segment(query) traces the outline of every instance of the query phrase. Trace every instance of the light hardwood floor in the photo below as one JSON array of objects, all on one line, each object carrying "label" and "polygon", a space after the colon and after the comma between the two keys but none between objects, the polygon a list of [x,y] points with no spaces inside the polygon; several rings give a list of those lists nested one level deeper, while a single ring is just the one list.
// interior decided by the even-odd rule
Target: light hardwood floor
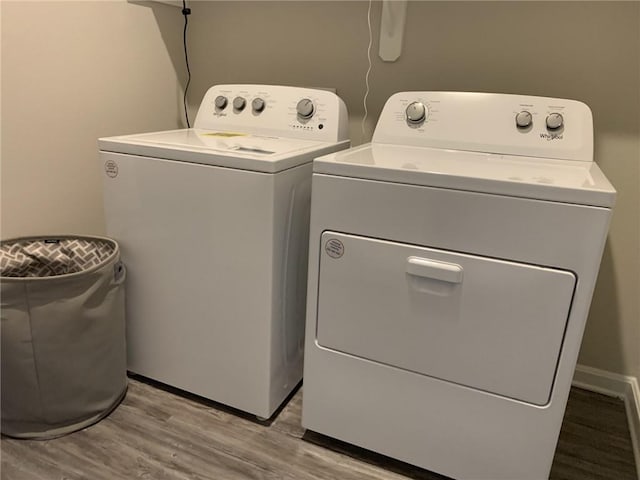
[{"label": "light hardwood floor", "polygon": [[[259,424],[248,417],[215,404],[131,378],[128,393],[122,404],[108,417],[97,424],[82,431],[49,441],[30,441],[1,438],[1,479],[6,480],[112,480],[128,479],[169,480],[335,480],[396,480],[405,479],[436,480],[444,477],[411,466],[304,430],[300,424],[302,390],[298,391],[270,425]],[[573,388],[551,474],[552,480],[632,480],[636,478],[633,456],[623,403],[619,400]]]}]

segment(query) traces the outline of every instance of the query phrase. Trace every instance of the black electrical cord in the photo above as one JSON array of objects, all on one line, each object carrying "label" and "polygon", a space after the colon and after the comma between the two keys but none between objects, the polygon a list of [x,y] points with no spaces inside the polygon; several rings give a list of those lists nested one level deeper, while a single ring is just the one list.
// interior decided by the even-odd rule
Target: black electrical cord
[{"label": "black electrical cord", "polygon": [[184,21],[183,39],[184,51],[186,67],[188,76],[186,84],[184,91],[183,102],[185,115],[188,128],[191,128],[189,118],[187,107],[187,92],[190,84],[191,78],[191,74],[189,64],[187,46],[187,37],[188,17],[191,13],[191,9],[186,7],[186,0],[183,0],[183,6],[182,13],[184,17],[185,23]]}]

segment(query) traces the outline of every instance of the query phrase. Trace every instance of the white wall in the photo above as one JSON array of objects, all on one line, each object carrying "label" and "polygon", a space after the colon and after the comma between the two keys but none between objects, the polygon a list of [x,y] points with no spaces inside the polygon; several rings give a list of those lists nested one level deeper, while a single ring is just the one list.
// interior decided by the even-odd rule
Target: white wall
[{"label": "white wall", "polygon": [[180,127],[181,104],[180,84],[176,66],[182,76],[182,17],[179,9],[164,5],[148,6],[120,1],[99,2],[7,1],[1,3],[2,95],[1,238],[37,234],[69,233],[86,234],[104,234],[101,181],[96,139],[101,136]]},{"label": "white wall", "polygon": [[[640,3],[633,2],[409,2],[403,52],[397,63],[383,63],[376,57],[381,5],[374,1],[372,20],[374,36],[371,82],[369,135],[384,102],[392,93],[404,90],[454,90],[517,93],[577,99],[589,104],[594,113],[597,161],[619,192],[615,213],[580,357],[579,363],[640,378]],[[208,87],[217,83],[267,83],[335,87],[346,102],[352,119],[351,137],[356,144],[366,140],[360,129],[368,37],[366,14],[369,2],[286,2],[231,2],[192,2],[191,55],[195,71],[191,101],[195,107]]]}]

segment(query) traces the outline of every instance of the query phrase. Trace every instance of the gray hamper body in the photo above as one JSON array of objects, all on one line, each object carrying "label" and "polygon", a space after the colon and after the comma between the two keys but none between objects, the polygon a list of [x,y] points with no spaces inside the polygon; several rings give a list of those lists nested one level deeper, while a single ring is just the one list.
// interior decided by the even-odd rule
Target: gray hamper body
[{"label": "gray hamper body", "polygon": [[29,238],[3,241],[0,249],[1,287],[1,430],[4,435],[25,438],[51,438],[83,428],[101,419],[117,406],[124,396],[127,387],[124,306],[124,268],[120,262],[118,244],[111,239],[95,237],[63,237]]}]

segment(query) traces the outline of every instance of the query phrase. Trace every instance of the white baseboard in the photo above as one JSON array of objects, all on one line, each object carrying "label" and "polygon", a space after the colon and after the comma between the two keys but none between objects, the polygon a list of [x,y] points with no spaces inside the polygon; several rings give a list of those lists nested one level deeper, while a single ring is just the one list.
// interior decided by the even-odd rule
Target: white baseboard
[{"label": "white baseboard", "polygon": [[622,375],[582,365],[577,365],[574,375],[572,385],[581,388],[624,400],[631,437],[638,477],[640,480],[640,386],[636,377]]}]

